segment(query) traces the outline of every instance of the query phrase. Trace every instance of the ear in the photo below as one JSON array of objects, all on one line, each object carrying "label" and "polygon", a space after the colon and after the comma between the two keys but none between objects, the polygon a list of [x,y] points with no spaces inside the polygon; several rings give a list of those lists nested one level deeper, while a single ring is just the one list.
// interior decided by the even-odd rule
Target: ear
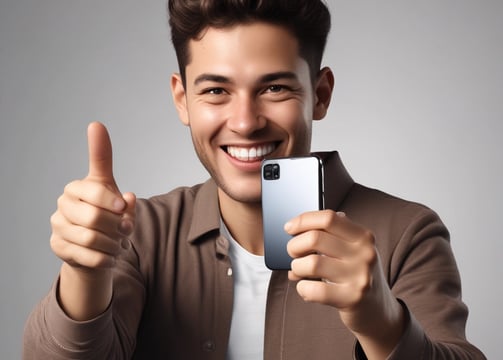
[{"label": "ear", "polygon": [[178,113],[179,117],[181,121],[184,125],[189,126],[189,118],[187,108],[187,102],[185,89],[180,74],[174,73],[171,77],[171,88],[173,100]]},{"label": "ear", "polygon": [[326,67],[321,69],[318,75],[314,88],[314,97],[313,120],[320,120],[324,118],[327,113],[331,100],[335,83],[335,78],[333,73],[331,69]]}]

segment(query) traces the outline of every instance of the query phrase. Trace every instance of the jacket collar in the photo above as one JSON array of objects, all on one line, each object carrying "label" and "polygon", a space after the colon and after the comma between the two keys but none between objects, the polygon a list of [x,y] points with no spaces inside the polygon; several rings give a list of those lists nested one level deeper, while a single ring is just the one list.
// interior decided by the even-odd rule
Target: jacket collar
[{"label": "jacket collar", "polygon": [[[191,225],[188,235],[188,241],[193,242],[207,234],[215,231],[219,231],[220,227],[220,216],[218,196],[216,183],[210,178],[196,190],[193,214]],[[337,210],[351,188],[354,182],[344,166],[337,151],[331,152],[316,152],[312,154],[321,159],[325,164],[324,169],[325,177],[328,181],[325,182],[325,190],[326,208],[329,209]]]},{"label": "jacket collar", "polygon": [[191,226],[188,235],[188,241],[193,242],[204,235],[215,230],[219,230],[220,226],[220,216],[218,196],[216,183],[211,178],[204,183],[200,187],[197,191],[194,202],[193,215],[191,222]]},{"label": "jacket collar", "polygon": [[324,182],[324,188],[325,208],[337,211],[353,185],[355,183],[344,166],[337,151],[331,151],[329,152],[314,152],[311,154],[318,157],[323,162]]}]

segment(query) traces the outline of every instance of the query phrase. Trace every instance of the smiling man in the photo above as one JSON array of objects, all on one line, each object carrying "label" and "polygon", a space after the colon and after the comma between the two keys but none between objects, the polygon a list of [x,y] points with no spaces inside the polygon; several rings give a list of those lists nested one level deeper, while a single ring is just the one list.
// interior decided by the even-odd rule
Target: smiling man
[{"label": "smiling man", "polygon": [[[320,72],[313,84],[307,62],[299,56],[299,46],[297,41],[287,29],[263,22],[253,22],[234,27],[205,29],[201,39],[189,41],[188,48],[191,58],[185,69],[185,79],[180,75],[173,75],[172,82],[174,99],[182,122],[190,128],[194,145],[199,158],[217,185],[221,212],[226,224],[242,246],[250,252],[262,255],[263,246],[261,236],[256,230],[260,223],[260,171],[261,161],[266,157],[282,157],[310,154],[311,120],[324,118],[329,102],[333,84],[333,76],[328,68]],[[245,229],[242,224],[250,224]]]},{"label": "smiling man", "polygon": [[212,178],[203,184],[177,189],[154,198],[137,200],[132,193],[120,193],[112,171],[112,146],[105,127],[97,122],[89,125],[89,176],[67,185],[52,219],[51,248],[63,261],[58,280],[27,322],[23,358],[142,359],[170,358],[183,359],[429,359],[478,359],[484,356],[463,337],[467,310],[460,297],[460,280],[444,225],[433,211],[421,205],[405,201],[354,183],[336,154],[334,162],[336,183],[332,184],[335,209],[300,214],[285,225],[285,231],[294,236],[287,247],[292,258],[291,271],[271,271],[264,266],[263,253],[260,170],[262,159],[306,155],[310,153],[312,121],[324,119],[330,102],[335,79],[330,69],[320,66],[331,18],[325,5],[317,0],[250,1],[243,0],[169,1],[172,37],[181,71],[171,79],[173,97],[181,121],[189,127],[196,153]]}]

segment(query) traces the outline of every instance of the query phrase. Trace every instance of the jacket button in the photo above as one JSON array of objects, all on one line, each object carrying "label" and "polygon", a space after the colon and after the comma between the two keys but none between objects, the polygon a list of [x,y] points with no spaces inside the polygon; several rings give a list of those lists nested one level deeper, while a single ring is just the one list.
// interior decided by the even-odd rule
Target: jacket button
[{"label": "jacket button", "polygon": [[203,350],[207,352],[211,352],[215,351],[215,343],[213,341],[209,340],[203,343]]}]

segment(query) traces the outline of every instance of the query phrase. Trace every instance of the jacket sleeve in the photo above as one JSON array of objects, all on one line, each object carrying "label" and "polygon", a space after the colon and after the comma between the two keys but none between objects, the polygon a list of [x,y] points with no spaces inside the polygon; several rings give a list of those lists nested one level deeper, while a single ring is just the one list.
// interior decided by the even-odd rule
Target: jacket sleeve
[{"label": "jacket sleeve", "polygon": [[[398,222],[407,224],[401,234],[395,248],[390,250],[388,266],[389,280],[392,292],[402,304],[406,318],[406,329],[399,343],[389,357],[390,360],[401,359],[457,359],[486,359],[478,349],[468,342],[465,336],[465,327],[468,314],[468,310],[461,298],[461,283],[459,274],[449,241],[449,234],[445,226],[434,212],[422,206],[417,212],[417,205],[409,205],[409,209],[405,209],[400,216],[406,216],[411,218]],[[357,344],[356,358],[366,358]]]},{"label": "jacket sleeve", "polygon": [[70,319],[64,312],[58,303],[57,292],[59,281],[56,281],[48,295],[39,303],[30,315],[26,323],[23,344],[23,360],[34,359],[129,359],[134,351],[137,327],[141,317],[145,296],[145,292],[142,278],[137,268],[136,254],[132,246],[128,251],[117,263],[114,273],[114,286],[112,302],[105,312],[96,318],[89,321],[80,322]]}]

